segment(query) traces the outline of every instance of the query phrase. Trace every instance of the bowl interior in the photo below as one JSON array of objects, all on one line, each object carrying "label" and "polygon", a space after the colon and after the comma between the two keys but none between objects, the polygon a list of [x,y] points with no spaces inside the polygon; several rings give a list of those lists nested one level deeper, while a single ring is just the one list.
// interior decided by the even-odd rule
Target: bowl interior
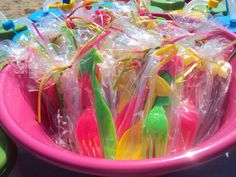
[{"label": "bowl interior", "polygon": [[[115,161],[83,157],[72,152],[67,151],[56,145],[52,141],[36,121],[36,116],[34,106],[32,106],[32,99],[35,99],[35,95],[29,94],[22,86],[20,79],[16,77],[11,67],[6,67],[0,74],[0,121],[5,129],[13,139],[37,155],[46,160],[55,164],[69,169],[87,173],[109,176],[119,176],[122,174],[128,174],[131,176],[143,176],[169,173],[175,171],[192,166],[197,164],[214,158],[236,144],[236,91],[236,55],[231,61],[233,71],[232,80],[228,94],[227,101],[227,109],[224,115],[224,121],[219,131],[213,136],[204,142],[191,149],[187,152],[181,153],[171,156],[155,159],[135,161]],[[223,34],[228,38],[232,39],[236,39],[235,35],[226,31],[222,30]]]}]

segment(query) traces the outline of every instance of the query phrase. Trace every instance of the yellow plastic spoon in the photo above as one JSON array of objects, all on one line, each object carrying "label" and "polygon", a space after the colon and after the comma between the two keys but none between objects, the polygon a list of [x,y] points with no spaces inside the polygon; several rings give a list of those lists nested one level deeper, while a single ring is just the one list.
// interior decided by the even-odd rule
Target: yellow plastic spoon
[{"label": "yellow plastic spoon", "polygon": [[142,122],[140,119],[133,127],[128,129],[123,135],[118,143],[117,147],[116,156],[116,160],[137,160],[142,159]]}]

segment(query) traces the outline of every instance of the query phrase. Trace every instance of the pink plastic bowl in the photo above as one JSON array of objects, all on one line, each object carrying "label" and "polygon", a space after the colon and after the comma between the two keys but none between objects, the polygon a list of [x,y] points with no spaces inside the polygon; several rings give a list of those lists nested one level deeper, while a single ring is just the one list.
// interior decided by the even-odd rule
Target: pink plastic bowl
[{"label": "pink plastic bowl", "polygon": [[[120,177],[121,175],[130,176],[154,176],[166,174],[191,167],[215,158],[226,151],[230,148],[236,145],[236,65],[236,56],[231,62],[233,69],[233,74],[232,81],[228,95],[226,112],[224,116],[224,121],[219,131],[208,140],[184,153],[180,153],[173,156],[155,159],[134,161],[120,161],[99,159],[84,157],[72,152],[67,151],[54,144],[35,120],[36,115],[28,98],[29,96],[27,92],[22,91],[19,81],[14,75],[11,67],[6,67],[0,74],[0,122],[12,138],[18,143],[39,157],[56,165],[75,171],[96,175]],[[230,39],[236,39],[235,35],[222,29],[222,34]]]}]

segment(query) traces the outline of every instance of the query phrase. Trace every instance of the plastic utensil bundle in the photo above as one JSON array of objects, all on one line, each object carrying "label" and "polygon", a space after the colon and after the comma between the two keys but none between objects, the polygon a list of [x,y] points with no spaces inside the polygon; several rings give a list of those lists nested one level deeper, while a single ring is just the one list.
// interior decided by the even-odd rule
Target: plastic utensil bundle
[{"label": "plastic utensil bundle", "polygon": [[[53,140],[59,145],[83,155],[99,158],[118,159],[141,159],[158,157],[185,150],[203,141],[218,130],[224,108],[223,104],[231,78],[231,67],[228,60],[235,50],[231,41],[221,36],[216,27],[212,25],[206,29],[206,22],[177,15],[172,15],[172,19],[158,18],[152,15],[144,16],[138,16],[140,6],[136,9],[134,4],[115,3],[115,9],[88,9],[85,2],[77,7],[62,18],[54,18],[46,17],[36,25],[32,25],[33,32],[28,41],[19,41],[19,44],[9,41],[5,41],[0,44],[0,50],[6,52],[3,68],[7,63],[13,67],[19,78],[25,78],[23,81],[30,93],[38,98],[32,100],[37,107],[38,121]],[[49,24],[52,28],[46,28]]]}]

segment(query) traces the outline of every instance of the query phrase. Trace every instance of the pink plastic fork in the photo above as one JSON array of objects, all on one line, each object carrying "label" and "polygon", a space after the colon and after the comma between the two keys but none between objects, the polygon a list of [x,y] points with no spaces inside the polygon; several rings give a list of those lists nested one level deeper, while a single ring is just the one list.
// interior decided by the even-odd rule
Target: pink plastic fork
[{"label": "pink plastic fork", "polygon": [[179,106],[177,108],[176,113],[178,117],[179,122],[179,126],[181,138],[181,141],[178,143],[179,145],[180,150],[187,149],[192,146],[196,136],[200,122],[200,117],[195,105],[189,100],[184,100],[186,101],[181,102]]},{"label": "pink plastic fork", "polygon": [[103,158],[103,154],[102,147],[99,134],[96,118],[95,114],[95,110],[92,108],[86,108],[85,110],[79,118],[78,121],[76,129],[76,138],[79,145],[81,149],[81,155],[89,156],[92,157]]}]

